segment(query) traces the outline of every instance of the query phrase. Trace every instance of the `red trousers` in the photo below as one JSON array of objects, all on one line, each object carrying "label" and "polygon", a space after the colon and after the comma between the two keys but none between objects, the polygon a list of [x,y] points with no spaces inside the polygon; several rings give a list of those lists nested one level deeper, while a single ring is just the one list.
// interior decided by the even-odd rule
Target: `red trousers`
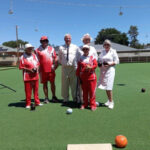
[{"label": "red trousers", "polygon": [[34,100],[36,105],[40,104],[40,101],[38,95],[39,81],[38,80],[34,80],[32,81],[25,81],[24,83],[25,87],[26,101],[26,106],[30,106],[31,104],[31,100],[32,90],[33,88],[34,96]]},{"label": "red trousers", "polygon": [[96,107],[96,101],[95,103],[96,96],[96,92],[97,80],[88,80],[84,81],[83,79],[82,83],[83,97],[84,105],[83,103],[84,107],[87,107],[88,105],[88,98],[90,98],[90,106],[91,108]]}]

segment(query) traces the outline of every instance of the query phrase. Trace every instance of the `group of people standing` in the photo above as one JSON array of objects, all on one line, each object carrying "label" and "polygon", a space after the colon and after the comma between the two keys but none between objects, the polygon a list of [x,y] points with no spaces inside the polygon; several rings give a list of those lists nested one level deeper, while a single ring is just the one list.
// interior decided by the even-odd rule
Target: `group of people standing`
[{"label": "group of people standing", "polygon": [[[55,71],[60,64],[61,67],[61,94],[63,98],[63,102],[65,105],[69,100],[69,88],[71,88],[71,92],[72,96],[74,102],[80,105],[80,109],[85,109],[90,105],[91,110],[95,111],[97,107],[96,104],[96,91],[97,87],[101,89],[105,90],[108,97],[108,101],[104,104],[109,108],[112,109],[114,108],[114,104],[112,92],[115,75],[115,65],[119,63],[119,59],[117,54],[115,50],[111,48],[111,43],[109,40],[105,40],[103,45],[104,49],[101,53],[98,59],[98,56],[95,47],[89,46],[92,39],[89,34],[85,34],[81,40],[83,41],[83,46],[79,47],[71,43],[72,39],[70,34],[66,34],[64,37],[65,44],[59,47],[58,57],[54,49],[54,48],[49,45],[49,41],[47,36],[42,36],[40,40],[41,46],[33,52],[34,47],[30,44],[25,44],[25,50],[24,54],[20,57],[20,64],[19,68],[23,70],[23,76],[25,89],[26,99],[26,108],[30,108],[31,103],[31,99],[32,89],[33,88],[34,95],[35,105],[40,106],[44,105],[39,101],[38,90],[39,85],[38,82],[40,75],[40,80],[43,85],[43,89],[45,97],[44,103],[49,103],[48,92],[48,81],[50,82],[52,95],[52,101],[56,102],[59,100],[56,96],[55,75]],[[97,79],[96,75],[95,70],[99,66],[101,71],[100,72],[100,77],[97,86]]]}]

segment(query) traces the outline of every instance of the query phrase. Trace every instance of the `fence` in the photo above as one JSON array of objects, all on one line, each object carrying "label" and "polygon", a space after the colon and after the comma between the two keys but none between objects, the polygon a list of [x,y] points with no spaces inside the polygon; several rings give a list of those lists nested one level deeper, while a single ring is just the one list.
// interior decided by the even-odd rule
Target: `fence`
[{"label": "fence", "polygon": [[140,62],[138,63],[142,62],[140,63],[145,62],[150,62],[150,50],[139,50],[137,51],[130,51],[126,52],[128,51],[120,52],[118,50],[118,54],[120,61],[120,63],[133,63]]}]

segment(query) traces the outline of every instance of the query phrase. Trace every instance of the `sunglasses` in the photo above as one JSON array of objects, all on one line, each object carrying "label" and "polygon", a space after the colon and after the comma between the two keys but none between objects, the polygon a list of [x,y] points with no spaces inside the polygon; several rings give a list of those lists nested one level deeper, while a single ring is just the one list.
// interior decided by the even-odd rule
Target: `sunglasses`
[{"label": "sunglasses", "polygon": [[41,40],[41,43],[45,43],[44,42],[48,43],[48,40]]},{"label": "sunglasses", "polygon": [[85,51],[90,50],[88,48],[84,48],[81,50]]}]

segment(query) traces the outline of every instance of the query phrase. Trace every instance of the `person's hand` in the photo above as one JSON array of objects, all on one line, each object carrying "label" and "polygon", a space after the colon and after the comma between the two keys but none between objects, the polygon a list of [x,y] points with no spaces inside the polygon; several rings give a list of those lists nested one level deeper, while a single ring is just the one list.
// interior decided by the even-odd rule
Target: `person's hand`
[{"label": "person's hand", "polygon": [[103,62],[103,66],[105,67],[109,67],[109,63],[105,62]]},{"label": "person's hand", "polygon": [[33,68],[32,70],[34,74],[35,73],[37,72],[37,68]]},{"label": "person's hand", "polygon": [[34,73],[33,69],[25,69],[26,72],[30,73]]},{"label": "person's hand", "polygon": [[87,65],[85,69],[88,71],[93,67],[91,65]]}]

